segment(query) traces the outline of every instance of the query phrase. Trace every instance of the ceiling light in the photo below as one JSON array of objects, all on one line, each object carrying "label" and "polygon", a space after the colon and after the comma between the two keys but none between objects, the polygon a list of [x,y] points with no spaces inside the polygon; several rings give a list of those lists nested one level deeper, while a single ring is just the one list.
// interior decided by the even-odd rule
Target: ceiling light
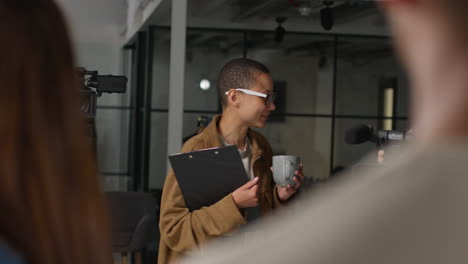
[{"label": "ceiling light", "polygon": [[301,16],[309,16],[312,12],[312,8],[308,5],[304,4],[298,7],[298,12],[299,12]]},{"label": "ceiling light", "polygon": [[202,79],[200,82],[200,89],[203,89],[201,90],[206,91],[210,89],[211,85],[210,81],[206,79]]},{"label": "ceiling light", "polygon": [[275,31],[275,35],[274,40],[279,43],[282,42],[283,39],[286,32],[286,30],[280,25],[287,19],[284,17],[278,17],[277,16],[276,21],[278,24],[278,26]]},{"label": "ceiling light", "polygon": [[325,6],[324,8],[320,10],[320,14],[321,24],[324,29],[328,31],[329,30],[331,30],[334,24],[334,18],[333,9],[330,7],[333,5],[333,1],[326,0],[328,1],[323,1],[323,3]]}]

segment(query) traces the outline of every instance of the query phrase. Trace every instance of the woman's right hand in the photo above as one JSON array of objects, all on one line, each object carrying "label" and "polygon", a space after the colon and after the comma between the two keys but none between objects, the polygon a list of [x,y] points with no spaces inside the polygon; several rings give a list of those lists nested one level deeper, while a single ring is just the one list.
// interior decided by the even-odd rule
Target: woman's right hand
[{"label": "woman's right hand", "polygon": [[242,186],[235,190],[232,194],[234,201],[238,208],[243,208],[254,207],[258,205],[258,199],[257,195],[258,185],[258,177],[255,177],[255,178],[251,180]]}]

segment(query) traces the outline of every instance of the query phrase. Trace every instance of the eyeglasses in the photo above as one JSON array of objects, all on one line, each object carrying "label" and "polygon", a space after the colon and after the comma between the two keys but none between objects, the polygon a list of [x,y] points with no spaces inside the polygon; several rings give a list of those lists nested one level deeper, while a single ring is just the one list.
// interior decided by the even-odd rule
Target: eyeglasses
[{"label": "eyeglasses", "polygon": [[[266,94],[250,90],[246,89],[236,88],[235,90],[242,92],[246,94],[252,95],[264,98],[265,100],[265,105],[269,105],[273,103],[276,97],[276,94],[274,93]],[[227,95],[229,94],[231,90],[224,93],[226,94]]]}]

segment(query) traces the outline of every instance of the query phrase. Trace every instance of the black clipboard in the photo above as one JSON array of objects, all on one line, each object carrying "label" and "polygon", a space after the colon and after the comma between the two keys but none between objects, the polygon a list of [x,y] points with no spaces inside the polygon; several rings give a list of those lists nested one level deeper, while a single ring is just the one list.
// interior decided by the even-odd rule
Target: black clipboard
[{"label": "black clipboard", "polygon": [[235,145],[231,145],[224,147],[207,149],[191,152],[170,155],[169,159],[173,169],[187,207],[190,211],[197,210],[205,206],[209,206],[217,202],[244,184],[249,180],[243,165],[238,149]]}]

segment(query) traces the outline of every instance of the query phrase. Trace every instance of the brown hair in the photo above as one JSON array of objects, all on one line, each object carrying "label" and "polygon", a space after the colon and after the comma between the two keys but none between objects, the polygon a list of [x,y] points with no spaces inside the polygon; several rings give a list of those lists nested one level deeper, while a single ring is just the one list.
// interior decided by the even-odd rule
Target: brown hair
[{"label": "brown hair", "polygon": [[466,13],[468,12],[468,1],[464,0],[451,0],[449,1],[438,1],[437,4],[439,4],[439,8],[447,10],[446,11],[447,16],[446,20],[453,20],[453,26],[457,28],[457,34],[461,34],[461,36],[465,41],[468,40],[468,30],[466,26],[468,21]]},{"label": "brown hair", "polygon": [[79,103],[80,97],[74,71],[74,60],[70,41],[62,14],[56,4],[51,0],[0,0],[0,50],[3,54],[0,58],[0,210],[3,215],[0,219],[0,239],[17,250],[29,263],[111,263],[110,237],[103,195],[100,191],[96,163],[85,128],[84,120],[80,113]]},{"label": "brown hair", "polygon": [[222,106],[226,106],[226,97],[225,93],[231,89],[240,88],[246,89],[250,89],[255,84],[257,75],[262,73],[269,74],[270,72],[267,67],[263,64],[259,62],[249,59],[245,58],[238,58],[230,61],[224,65],[219,74],[217,82],[217,87],[220,101]]}]

